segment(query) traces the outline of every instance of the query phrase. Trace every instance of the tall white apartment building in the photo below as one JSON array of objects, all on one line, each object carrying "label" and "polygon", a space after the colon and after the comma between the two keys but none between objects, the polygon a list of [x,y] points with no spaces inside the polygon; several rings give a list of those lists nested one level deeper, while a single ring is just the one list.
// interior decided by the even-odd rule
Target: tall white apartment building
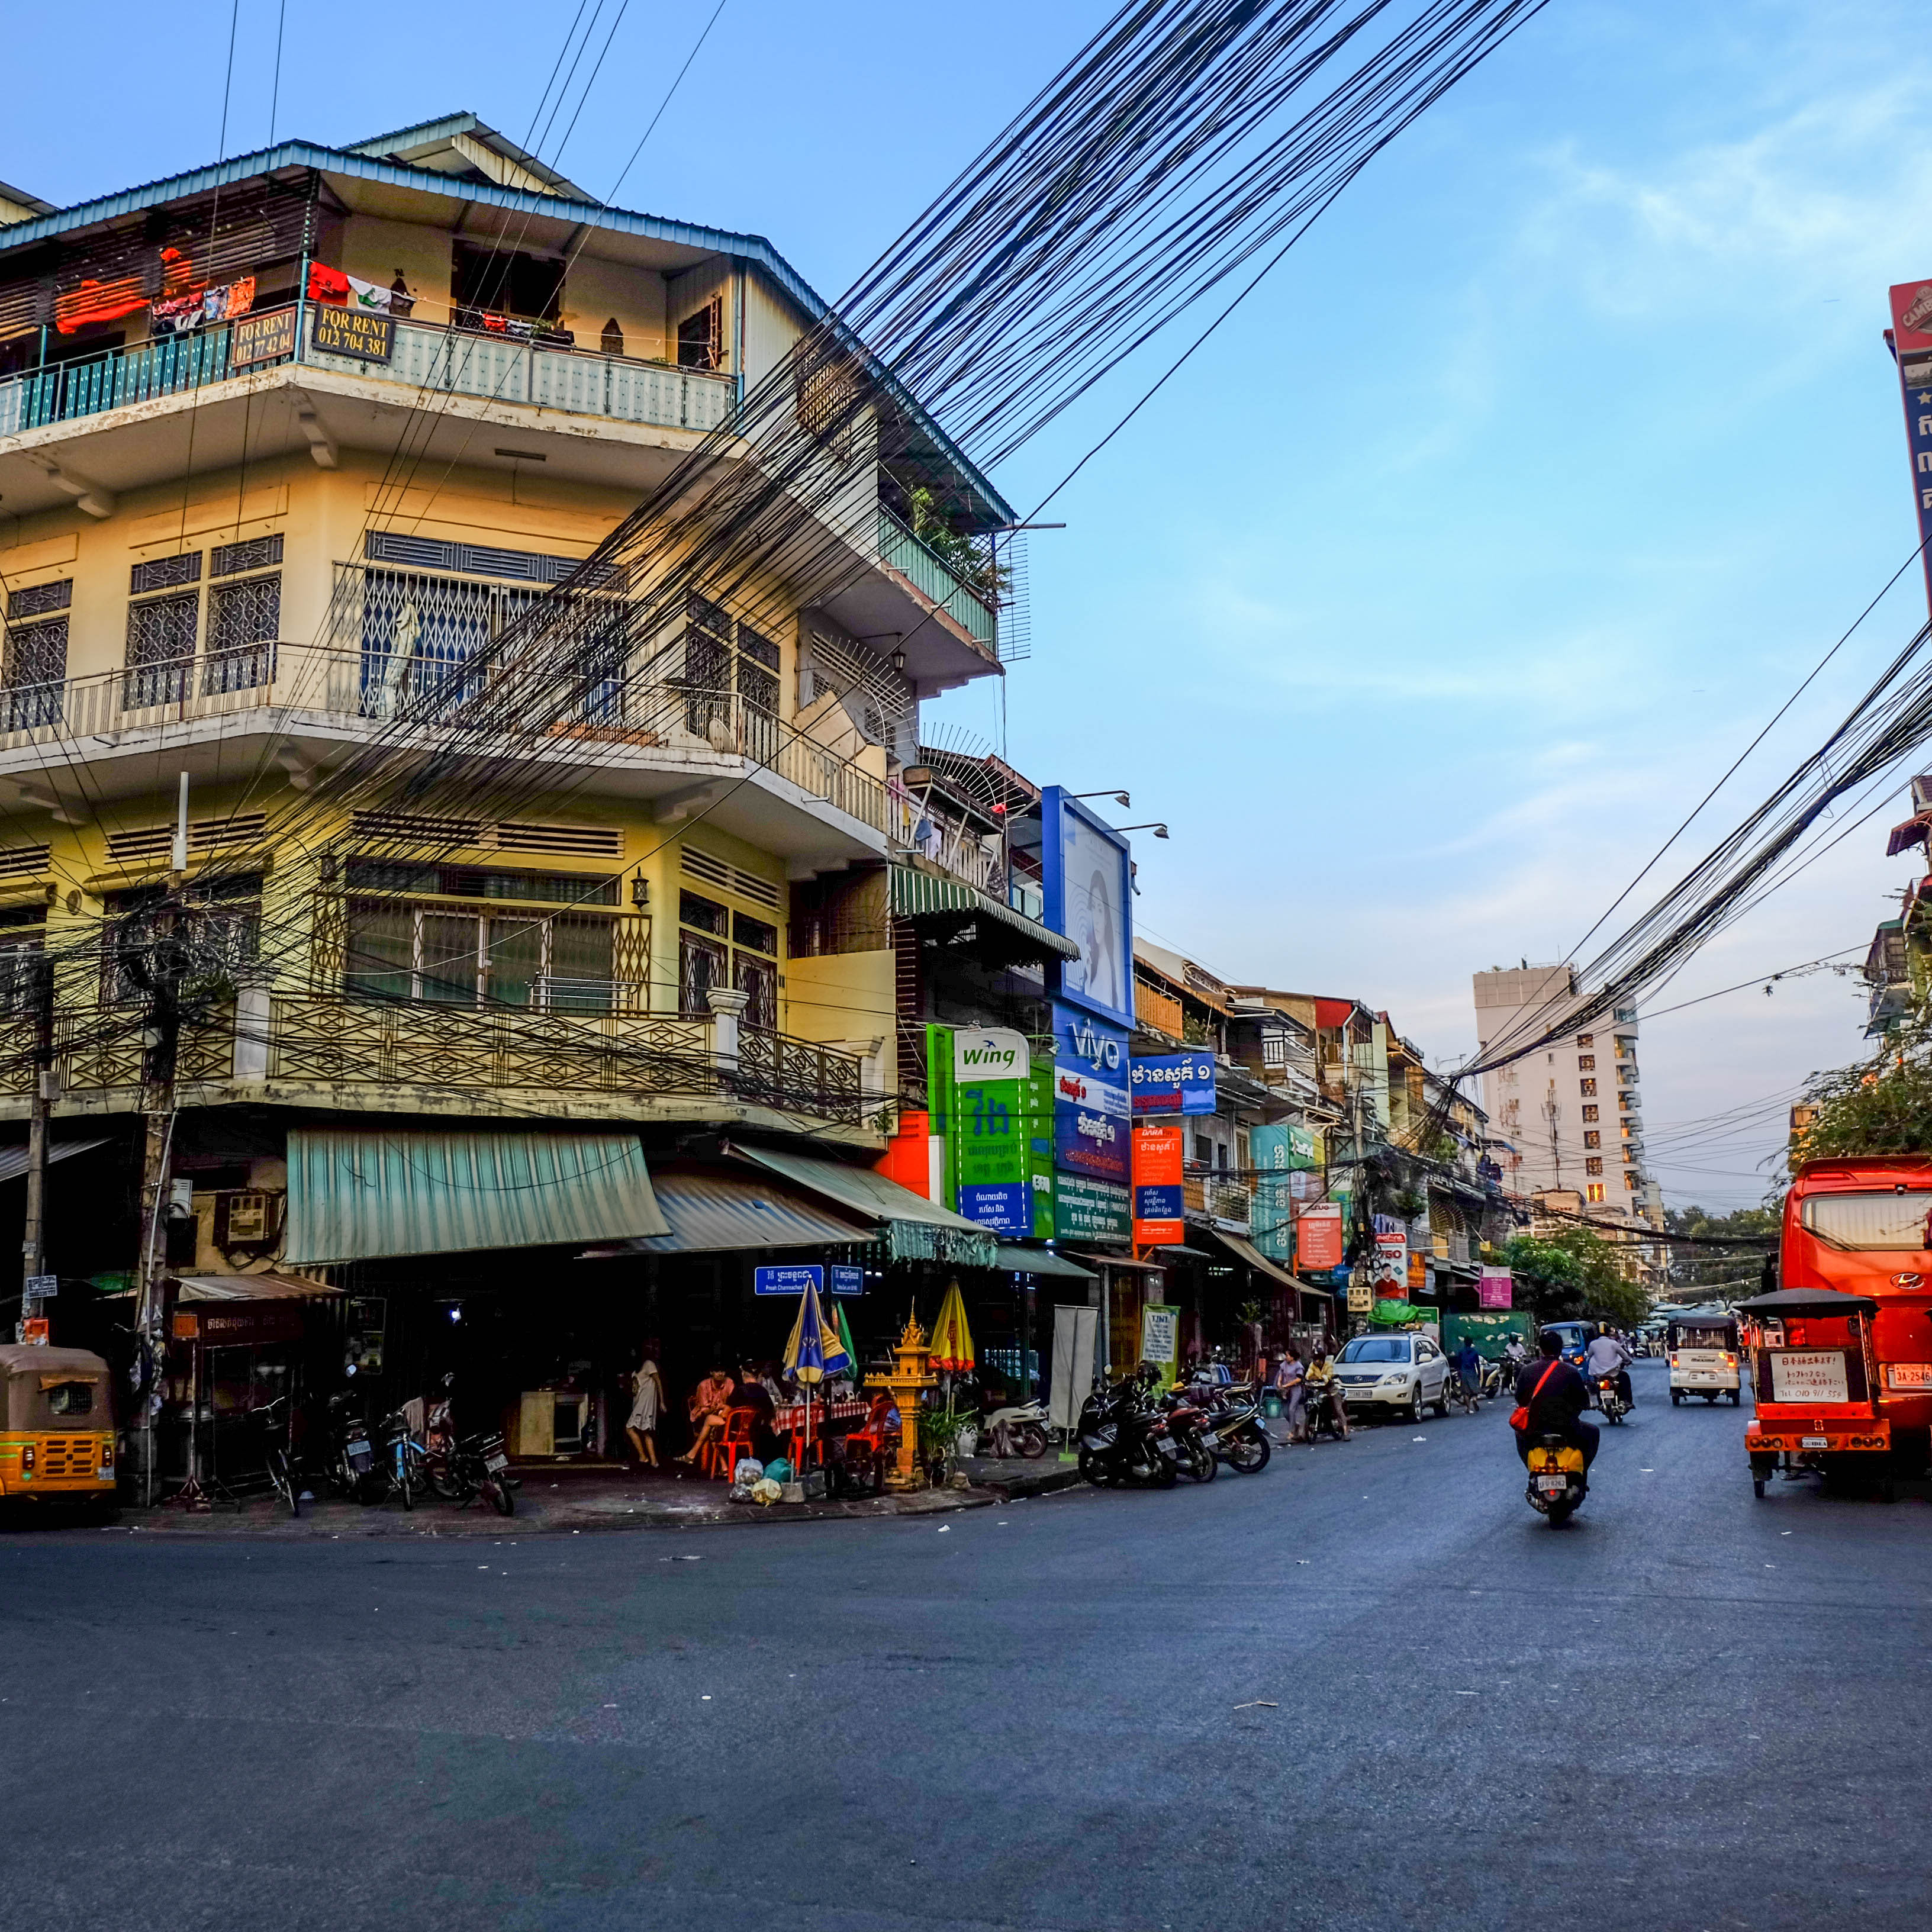
[{"label": "tall white apartment building", "polygon": [[[1505,1186],[1525,1196],[1552,1190],[1574,1190],[1591,1208],[1658,1219],[1661,1196],[1648,1175],[1644,1155],[1635,1010],[1617,1006],[1592,1017],[1562,1037],[1483,1076],[1483,1103],[1490,1116],[1492,1155],[1503,1168]],[[1472,976],[1479,1046],[1483,1051],[1538,1036],[1573,998],[1576,989],[1574,967],[1565,963],[1479,972]]]}]

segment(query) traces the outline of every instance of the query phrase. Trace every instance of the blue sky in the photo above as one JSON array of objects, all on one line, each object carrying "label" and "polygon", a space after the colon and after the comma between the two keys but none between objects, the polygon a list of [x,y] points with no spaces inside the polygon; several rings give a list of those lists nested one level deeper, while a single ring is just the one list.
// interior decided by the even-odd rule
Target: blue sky
[{"label": "blue sky", "polygon": [[[1070,527],[1033,540],[1035,656],[993,693],[964,693],[941,708],[1043,782],[1125,785],[1173,840],[1140,842],[1144,929],[1234,977],[1359,996],[1442,1060],[1473,1047],[1468,974],[1490,964],[1561,957],[1905,557],[1914,541],[1895,378],[1880,341],[1887,283],[1932,272],[1922,183],[1932,71],[1921,8],[1720,0],[1560,0],[1375,164],[1214,342],[1054,508]],[[618,199],[623,205],[768,234],[823,291],[836,292],[1106,16],[1101,5],[986,0],[968,14],[856,1],[731,0]],[[1754,1202],[1797,1083],[1860,1050],[1856,984],[1827,974],[1698,1004],[1646,1028],[1646,1096],[1668,1198]],[[0,140],[0,177],[63,204],[206,161],[220,146],[230,8],[188,3],[167,12],[112,4],[90,15],[88,118],[64,88],[16,90]],[[466,106],[520,139],[573,10],[473,0],[454,34],[448,10],[391,9],[376,30],[329,9],[288,8],[276,131],[341,142]],[[1689,965],[1658,1007],[1865,940],[1910,865],[1882,858],[1885,811]],[[560,165],[606,194],[709,10],[632,3]],[[1716,832],[1762,794],[1924,615],[1923,578],[1910,572],[1697,828]],[[1006,494],[1028,503],[1139,393],[1133,369],[1006,467]],[[266,141],[278,11],[250,0],[239,11],[227,150]],[[73,22],[44,10],[9,25],[16,72],[66,72]],[[1692,1124],[1750,1102],[1759,1110],[1729,1139]]]}]

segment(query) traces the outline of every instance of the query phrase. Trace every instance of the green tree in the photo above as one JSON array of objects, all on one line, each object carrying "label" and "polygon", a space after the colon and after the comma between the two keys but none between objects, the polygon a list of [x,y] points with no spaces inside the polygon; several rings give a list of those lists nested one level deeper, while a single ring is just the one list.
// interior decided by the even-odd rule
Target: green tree
[{"label": "green tree", "polygon": [[1932,1153],[1932,1003],[1922,1000],[1870,1058],[1842,1069],[1812,1076],[1805,1096],[1816,1111],[1796,1141],[1796,1153],[1802,1159]]},{"label": "green tree", "polygon": [[1585,1319],[1610,1322],[1622,1327],[1634,1326],[1648,1315],[1649,1300],[1640,1285],[1626,1278],[1620,1268],[1618,1246],[1587,1228],[1572,1228],[1542,1238],[1518,1236],[1504,1245],[1502,1257],[1522,1291],[1522,1299],[1540,1324],[1562,1320]]},{"label": "green tree", "polygon": [[1781,1208],[1773,1204],[1714,1216],[1700,1207],[1666,1210],[1666,1225],[1670,1232],[1715,1242],[1736,1240],[1740,1244],[1733,1249],[1679,1247],[1673,1250],[1671,1266],[1672,1293],[1678,1298],[1695,1301],[1706,1291],[1727,1299],[1758,1292],[1762,1286],[1762,1268],[1768,1250],[1766,1242],[1777,1239],[1781,1218]]}]

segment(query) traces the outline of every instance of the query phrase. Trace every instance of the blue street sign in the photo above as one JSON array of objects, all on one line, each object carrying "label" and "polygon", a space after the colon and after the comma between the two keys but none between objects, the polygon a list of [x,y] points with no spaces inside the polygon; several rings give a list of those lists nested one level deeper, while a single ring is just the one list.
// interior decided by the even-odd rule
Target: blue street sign
[{"label": "blue street sign", "polygon": [[822,1292],[824,1286],[824,1269],[818,1264],[796,1264],[782,1266],[759,1267],[754,1270],[754,1290],[756,1295],[801,1295],[808,1286]]},{"label": "blue street sign", "polygon": [[834,1264],[827,1269],[830,1290],[832,1294],[840,1295],[858,1295],[864,1292],[864,1270],[859,1266]]}]

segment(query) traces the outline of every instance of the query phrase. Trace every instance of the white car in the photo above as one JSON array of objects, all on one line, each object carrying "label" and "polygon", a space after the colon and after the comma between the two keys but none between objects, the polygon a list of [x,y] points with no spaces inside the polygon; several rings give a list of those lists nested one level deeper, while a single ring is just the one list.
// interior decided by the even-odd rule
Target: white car
[{"label": "white car", "polygon": [[1412,1421],[1420,1421],[1425,1408],[1433,1407],[1439,1415],[1448,1415],[1449,1364],[1439,1348],[1426,1335],[1399,1334],[1357,1336],[1345,1344],[1336,1359],[1336,1378],[1351,1415],[1359,1415],[1376,1408],[1397,1413]]}]

